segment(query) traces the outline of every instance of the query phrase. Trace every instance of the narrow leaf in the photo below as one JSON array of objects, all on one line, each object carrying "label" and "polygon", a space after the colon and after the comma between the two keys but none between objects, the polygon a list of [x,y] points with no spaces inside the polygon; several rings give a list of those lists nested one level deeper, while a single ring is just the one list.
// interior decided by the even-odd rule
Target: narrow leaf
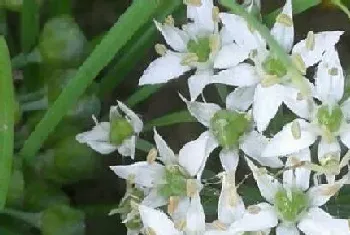
[{"label": "narrow leaf", "polygon": [[181,111],[165,115],[159,118],[154,119],[148,122],[145,127],[145,130],[150,130],[154,127],[167,126],[175,124],[190,122],[194,122],[197,120],[192,116],[191,116],[189,112],[186,110],[182,110],[184,111]]}]

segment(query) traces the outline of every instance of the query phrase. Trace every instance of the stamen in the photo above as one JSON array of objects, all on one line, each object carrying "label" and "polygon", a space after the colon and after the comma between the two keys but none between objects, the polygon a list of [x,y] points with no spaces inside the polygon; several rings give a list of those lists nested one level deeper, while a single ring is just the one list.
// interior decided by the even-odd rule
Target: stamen
[{"label": "stamen", "polygon": [[311,51],[314,50],[315,44],[315,36],[313,31],[309,31],[307,35],[306,42],[306,48]]},{"label": "stamen", "polygon": [[215,35],[211,35],[209,38],[209,43],[210,51],[213,52],[218,52],[220,48],[220,40],[219,35],[213,34]]},{"label": "stamen", "polygon": [[173,214],[178,206],[179,204],[179,199],[180,201],[179,197],[175,196],[171,196],[169,199],[169,202],[167,210],[170,215],[174,215]]},{"label": "stamen", "polygon": [[187,196],[190,197],[194,196],[197,192],[198,191],[198,187],[197,180],[195,179],[189,179],[186,181],[187,185],[186,183],[187,192]]},{"label": "stamen", "polygon": [[339,73],[338,69],[334,67],[328,70],[329,75],[333,76],[337,76]]},{"label": "stamen", "polygon": [[173,16],[172,15],[168,15],[166,18],[164,23],[170,26],[174,26],[175,22]]},{"label": "stamen", "polygon": [[150,227],[144,229],[145,235],[157,235],[155,231]]},{"label": "stamen", "polygon": [[292,27],[293,25],[293,21],[291,17],[289,15],[282,13],[283,14],[279,14],[276,19],[276,22],[283,24],[288,27]]},{"label": "stamen", "polygon": [[156,53],[162,56],[164,56],[166,53],[167,49],[165,45],[161,44],[157,44],[156,43],[155,48]]},{"label": "stamen", "polygon": [[297,69],[303,74],[301,75],[305,75],[306,73],[306,69],[307,71],[305,63],[302,58],[300,54],[298,53],[296,53],[292,55],[292,60]]},{"label": "stamen", "polygon": [[213,21],[215,22],[219,22],[220,19],[219,16],[220,11],[218,7],[216,6],[214,6],[212,12]]},{"label": "stamen", "polygon": [[201,0],[183,0],[183,2],[185,5],[196,6],[198,7],[202,5],[202,4]]},{"label": "stamen", "polygon": [[184,220],[180,220],[179,222],[175,223],[175,226],[174,226],[177,230],[182,231],[184,231],[186,227],[186,221]]},{"label": "stamen", "polygon": [[247,211],[251,214],[258,214],[261,210],[262,209],[258,206],[256,205],[250,205],[249,207],[248,205]]},{"label": "stamen", "polygon": [[227,226],[221,222],[217,220],[214,220],[216,221],[212,221],[214,222],[212,223],[215,228],[219,230],[225,231],[227,228]]},{"label": "stamen", "polygon": [[147,161],[149,165],[150,163],[150,165],[154,163],[157,157],[157,150],[154,148],[152,148],[149,152],[147,156]]},{"label": "stamen", "polygon": [[196,53],[189,53],[187,54],[183,57],[183,58],[181,62],[181,65],[185,66],[189,66],[194,63],[198,62],[198,57]]},{"label": "stamen", "polygon": [[293,122],[291,126],[291,131],[294,138],[295,139],[300,139],[301,137],[301,130],[300,123],[297,120],[293,121]]},{"label": "stamen", "polygon": [[336,194],[340,189],[341,187],[338,185],[331,185],[329,186],[325,186],[325,188],[322,188],[322,195],[327,196],[332,196]]}]

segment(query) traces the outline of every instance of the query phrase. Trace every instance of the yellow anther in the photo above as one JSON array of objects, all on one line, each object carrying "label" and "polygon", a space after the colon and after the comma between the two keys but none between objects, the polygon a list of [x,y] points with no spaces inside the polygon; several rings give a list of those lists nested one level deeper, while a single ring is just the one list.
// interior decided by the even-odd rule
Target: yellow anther
[{"label": "yellow anther", "polygon": [[256,205],[250,205],[249,207],[248,205],[247,211],[251,214],[258,214],[261,210],[262,209],[258,206]]},{"label": "yellow anther", "polygon": [[214,228],[216,228],[216,229],[224,231],[227,230],[227,226],[221,222],[217,220],[215,220],[214,222],[213,220],[213,224],[212,222]]},{"label": "yellow anther", "polygon": [[183,3],[186,5],[197,6],[198,7],[202,5],[202,4],[201,0],[183,0]]},{"label": "yellow anther", "polygon": [[157,44],[156,43],[155,48],[156,53],[162,56],[164,56],[166,53],[167,49],[165,45],[163,44]]},{"label": "yellow anther", "polygon": [[197,57],[196,53],[189,53],[187,54],[182,58],[181,65],[186,66],[190,66],[194,63],[198,62],[198,55]]},{"label": "yellow anther", "polygon": [[153,164],[155,161],[157,157],[157,150],[154,148],[152,148],[149,152],[147,156],[147,160],[148,164]]},{"label": "yellow anther", "polygon": [[215,34],[211,35],[210,34],[209,41],[209,45],[211,52],[215,52],[214,53],[219,51],[220,47],[220,40],[219,35]]},{"label": "yellow anther", "polygon": [[306,42],[306,48],[311,51],[314,50],[315,44],[315,36],[313,31],[309,31],[307,35]]},{"label": "yellow anther", "polygon": [[262,78],[261,83],[262,87],[267,88],[279,83],[280,82],[280,78],[279,78],[275,75],[265,75],[263,79]]},{"label": "yellow anther", "polygon": [[288,27],[292,27],[293,25],[293,21],[291,17],[289,15],[282,13],[283,14],[279,14],[276,19],[276,22],[280,23]]},{"label": "yellow anther", "polygon": [[193,179],[188,179],[186,183],[187,192],[187,196],[190,197],[194,196],[198,191],[198,185],[197,180]]},{"label": "yellow anther", "polygon": [[219,22],[220,19],[219,16],[220,11],[218,7],[216,6],[214,6],[212,12],[213,21],[215,22]]},{"label": "yellow anther", "polygon": [[339,70],[336,68],[334,67],[328,70],[329,75],[333,76],[337,76],[339,74]]},{"label": "yellow anther", "polygon": [[173,16],[172,15],[168,15],[165,20],[164,23],[171,26],[174,26],[175,22]]},{"label": "yellow anther", "polygon": [[294,139],[300,139],[301,137],[301,127],[299,121],[295,120],[292,123],[291,127],[291,131]]},{"label": "yellow anther", "polygon": [[296,67],[302,74],[303,75],[307,74],[306,73],[306,69],[307,71],[305,63],[302,58],[300,54],[298,53],[296,53],[292,55],[292,59],[293,63]]},{"label": "yellow anther", "polygon": [[173,214],[178,206],[179,204],[179,199],[180,201],[179,197],[175,196],[171,196],[169,199],[169,203],[167,209],[167,210],[170,215],[174,215]]},{"label": "yellow anther", "polygon": [[185,220],[181,220],[177,222],[174,227],[178,230],[180,231],[184,231],[186,227],[186,221]]},{"label": "yellow anther", "polygon": [[155,231],[150,227],[144,229],[145,235],[157,235]]}]

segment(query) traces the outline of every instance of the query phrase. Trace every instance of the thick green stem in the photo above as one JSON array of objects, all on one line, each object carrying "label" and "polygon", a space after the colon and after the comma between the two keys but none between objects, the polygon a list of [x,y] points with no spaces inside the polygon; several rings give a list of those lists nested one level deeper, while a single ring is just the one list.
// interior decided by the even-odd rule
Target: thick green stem
[{"label": "thick green stem", "polygon": [[289,71],[293,82],[295,86],[299,88],[301,93],[305,96],[309,96],[311,91],[309,87],[306,82],[306,80],[300,73],[293,63],[289,55],[285,51],[273,37],[270,33],[269,29],[260,22],[254,16],[250,14],[241,6],[237,4],[235,0],[220,0],[220,2],[223,6],[227,7],[233,11],[233,13],[237,14],[244,18],[248,23],[251,27],[258,31],[268,44],[270,49],[285,66]]},{"label": "thick green stem", "polygon": [[0,210],[4,208],[6,201],[7,194],[12,171],[13,148],[14,146],[14,107],[15,103],[14,98],[14,92],[12,80],[12,72],[10,58],[9,53],[6,42],[3,36],[0,36],[0,152],[1,150],[0,159]]}]

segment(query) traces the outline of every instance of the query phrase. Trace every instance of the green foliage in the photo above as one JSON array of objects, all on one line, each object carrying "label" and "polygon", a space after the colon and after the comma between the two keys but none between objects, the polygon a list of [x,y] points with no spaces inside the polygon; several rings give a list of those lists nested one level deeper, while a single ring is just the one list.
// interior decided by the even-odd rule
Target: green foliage
[{"label": "green foliage", "polygon": [[0,118],[0,148],[1,152],[0,159],[0,210],[5,206],[6,198],[11,178],[12,170],[12,164],[14,141],[14,125],[15,111],[14,107],[15,103],[14,98],[14,94],[12,82],[12,73],[10,59],[8,50],[7,45],[3,36],[0,36],[0,111],[1,109]]}]

